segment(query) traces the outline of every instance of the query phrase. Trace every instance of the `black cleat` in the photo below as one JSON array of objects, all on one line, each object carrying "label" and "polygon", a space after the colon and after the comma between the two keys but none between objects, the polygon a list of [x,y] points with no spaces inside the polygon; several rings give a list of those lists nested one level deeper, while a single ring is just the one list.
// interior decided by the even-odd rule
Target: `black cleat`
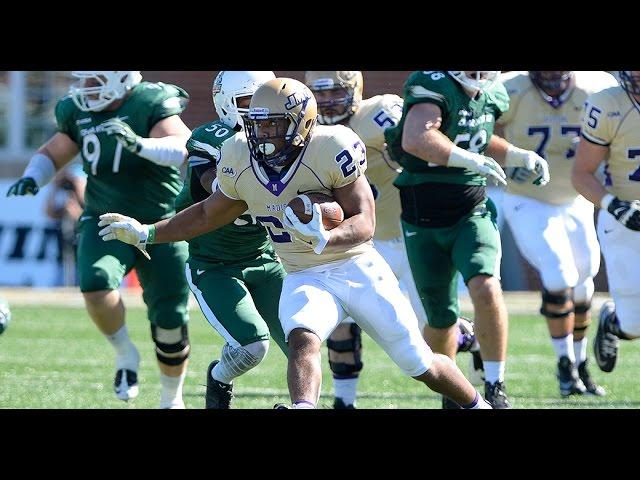
[{"label": "black cleat", "polygon": [[461,407],[455,402],[449,398],[445,396],[442,396],[442,409],[461,409]]},{"label": "black cleat", "polygon": [[219,362],[219,360],[214,360],[209,366],[207,370],[207,385],[205,399],[205,409],[230,409],[231,401],[233,397],[232,391],[233,389],[233,385],[228,385],[214,379],[211,375],[212,370]]},{"label": "black cleat", "polygon": [[139,391],[137,373],[134,371],[126,369],[119,369],[116,373],[114,381],[114,390],[118,399],[125,401],[128,401],[138,396]]},{"label": "black cleat", "polygon": [[583,383],[586,388],[586,393],[596,396],[603,396],[607,394],[604,388],[596,384],[593,380],[587,368],[587,360],[578,365],[578,374]]},{"label": "black cleat", "polygon": [[493,409],[508,409],[512,408],[505,391],[505,387],[504,382],[496,382],[492,384],[488,382],[485,382],[485,400],[491,405]]},{"label": "black cleat", "polygon": [[333,409],[356,409],[355,405],[353,404],[345,404],[343,400],[341,398],[335,397],[333,405]]},{"label": "black cleat", "polygon": [[613,333],[611,324],[614,320],[615,316],[615,306],[613,302],[609,301],[603,304],[600,312],[598,328],[593,344],[596,362],[599,368],[605,372],[611,372],[614,368],[617,360],[619,341],[619,337]]},{"label": "black cleat", "polygon": [[562,397],[567,397],[574,394],[581,395],[586,392],[585,386],[579,377],[575,366],[568,357],[562,356],[559,360],[557,366],[557,378],[559,382],[560,393]]},{"label": "black cleat", "polygon": [[278,403],[274,405],[273,409],[291,409],[291,407],[286,404],[282,403]]}]

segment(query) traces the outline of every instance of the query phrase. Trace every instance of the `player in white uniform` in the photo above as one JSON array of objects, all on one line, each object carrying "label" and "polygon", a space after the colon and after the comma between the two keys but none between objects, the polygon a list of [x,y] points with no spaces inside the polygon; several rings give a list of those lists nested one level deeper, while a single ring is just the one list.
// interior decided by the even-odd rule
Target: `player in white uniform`
[{"label": "player in white uniform", "polygon": [[[620,85],[609,88],[590,96],[585,104],[582,121],[582,139],[578,147],[572,174],[573,186],[595,205],[600,207],[597,230],[606,265],[610,289],[614,302],[606,302],[601,309],[597,334],[594,340],[594,350],[597,363],[601,370],[609,373],[614,369],[618,354],[619,339],[630,340],[640,337],[640,231],[640,71],[620,71]],[[604,184],[598,179],[597,169],[605,161],[605,175]]]},{"label": "player in white uniform", "polygon": [[[345,125],[358,135],[366,147],[367,167],[366,177],[371,187],[376,207],[376,227],[374,237],[374,247],[386,261],[398,280],[402,291],[407,293],[421,328],[427,323],[426,314],[415,285],[407,257],[400,225],[401,206],[399,192],[393,183],[402,167],[391,160],[386,152],[384,129],[397,124],[402,115],[403,99],[396,94],[385,94],[363,99],[363,76],[361,71],[305,71],[305,83],[314,94],[318,107],[318,123],[322,125]],[[334,408],[355,408],[359,375],[363,367],[361,329],[351,318],[347,318],[341,325],[337,327],[327,340],[330,367],[333,373],[334,391]],[[459,350],[475,347],[479,356],[479,346],[475,340],[472,323],[465,319],[460,319]]]},{"label": "player in white uniform", "polygon": [[617,81],[607,72],[572,71],[539,71],[523,72],[513,71],[501,77],[510,98],[510,108],[497,122],[496,132],[518,147],[535,151],[546,159],[551,169],[551,181],[542,188],[531,185],[529,172],[519,167],[507,172],[511,179],[503,198],[503,210],[517,245],[524,258],[539,272],[543,286],[541,314],[545,316],[554,349],[558,358],[557,375],[562,396],[586,393],[604,395],[604,391],[591,377],[587,368],[587,342],[586,331],[590,321],[590,306],[594,288],[593,278],[599,270],[600,252],[593,220],[593,206],[572,187],[570,173],[580,132],[580,115],[582,106],[589,95],[615,85]]},{"label": "player in white uniform", "polygon": [[[321,380],[320,345],[342,321],[349,315],[381,346],[406,374],[424,383],[432,389],[448,396],[465,408],[489,408],[487,404],[449,358],[432,352],[422,337],[412,308],[401,292],[394,274],[381,256],[373,249],[371,240],[375,227],[375,207],[372,192],[363,173],[367,167],[365,146],[357,135],[344,126],[316,126],[317,107],[313,95],[305,85],[293,79],[279,78],[265,83],[254,94],[244,124],[246,136],[239,134],[226,141],[221,148],[218,169],[219,188],[209,198],[186,209],[170,219],[151,225],[141,225],[135,220],[114,213],[102,216],[104,228],[100,233],[105,240],[119,239],[143,249],[147,243],[167,242],[173,236],[187,239],[226,225],[248,209],[266,228],[272,242],[288,273],[283,285],[280,304],[280,319],[290,350],[287,376],[293,408],[315,408],[319,398]],[[320,209],[316,204],[311,209],[314,217],[304,225],[287,205],[293,198],[305,192],[320,192],[332,195],[344,210],[346,221],[330,231],[324,230]]]}]

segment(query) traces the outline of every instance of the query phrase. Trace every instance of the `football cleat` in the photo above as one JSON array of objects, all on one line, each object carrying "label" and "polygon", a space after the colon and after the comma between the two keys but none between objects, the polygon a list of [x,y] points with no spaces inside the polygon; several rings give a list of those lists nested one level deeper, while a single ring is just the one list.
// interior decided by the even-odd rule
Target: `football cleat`
[{"label": "football cleat", "polygon": [[512,408],[510,403],[506,394],[504,382],[496,382],[492,384],[488,382],[485,382],[485,400],[491,405],[493,409],[508,409]]},{"label": "football cleat", "polygon": [[128,401],[137,397],[139,393],[138,381],[136,372],[128,369],[119,369],[116,373],[114,381],[114,388],[117,398],[123,401]]},{"label": "football cleat", "polygon": [[335,409],[356,409],[355,405],[353,404],[347,404],[342,400],[344,399],[340,398],[336,397],[334,400],[333,407]]},{"label": "football cleat", "polygon": [[286,404],[282,403],[278,403],[274,405],[273,409],[291,409],[291,407]]},{"label": "football cleat", "polygon": [[566,356],[562,356],[559,360],[557,366],[557,378],[559,382],[560,393],[562,397],[567,397],[576,394],[580,395],[586,393],[586,388],[582,381],[578,376],[578,373],[573,362]]},{"label": "football cleat", "polygon": [[211,374],[212,370],[219,362],[219,360],[214,360],[209,366],[207,370],[207,386],[205,398],[205,409],[230,409],[230,405],[233,397],[233,385],[225,384],[214,379]]},{"label": "football cleat", "polygon": [[619,339],[614,333],[611,325],[615,318],[615,304],[611,301],[607,301],[602,305],[599,318],[599,322],[597,332],[593,344],[596,362],[599,368],[605,372],[610,372],[614,369],[618,355]]},{"label": "football cleat", "polygon": [[596,384],[592,378],[587,368],[587,361],[578,364],[578,373],[579,377],[582,381],[586,389],[586,393],[596,396],[603,396],[607,394],[604,388]]}]

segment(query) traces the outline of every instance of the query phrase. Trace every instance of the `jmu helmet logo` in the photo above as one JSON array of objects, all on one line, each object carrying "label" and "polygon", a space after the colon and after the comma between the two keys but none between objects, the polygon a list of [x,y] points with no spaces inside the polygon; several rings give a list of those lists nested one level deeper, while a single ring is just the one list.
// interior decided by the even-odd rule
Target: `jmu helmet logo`
[{"label": "jmu helmet logo", "polygon": [[218,75],[216,77],[213,84],[212,89],[212,94],[216,94],[220,92],[222,87],[222,78],[225,72],[226,71],[220,71]]},{"label": "jmu helmet logo", "polygon": [[305,103],[310,97],[303,92],[295,92],[287,97],[287,102],[284,107],[288,110],[290,110],[301,104]]}]

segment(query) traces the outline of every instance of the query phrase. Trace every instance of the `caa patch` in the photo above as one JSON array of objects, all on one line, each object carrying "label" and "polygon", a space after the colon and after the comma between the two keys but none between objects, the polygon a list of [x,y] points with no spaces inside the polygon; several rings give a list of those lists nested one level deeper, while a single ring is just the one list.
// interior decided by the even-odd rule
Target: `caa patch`
[{"label": "caa patch", "polygon": [[224,175],[232,178],[235,177],[236,173],[236,172],[232,167],[228,167],[226,166],[221,169],[221,173]]}]

